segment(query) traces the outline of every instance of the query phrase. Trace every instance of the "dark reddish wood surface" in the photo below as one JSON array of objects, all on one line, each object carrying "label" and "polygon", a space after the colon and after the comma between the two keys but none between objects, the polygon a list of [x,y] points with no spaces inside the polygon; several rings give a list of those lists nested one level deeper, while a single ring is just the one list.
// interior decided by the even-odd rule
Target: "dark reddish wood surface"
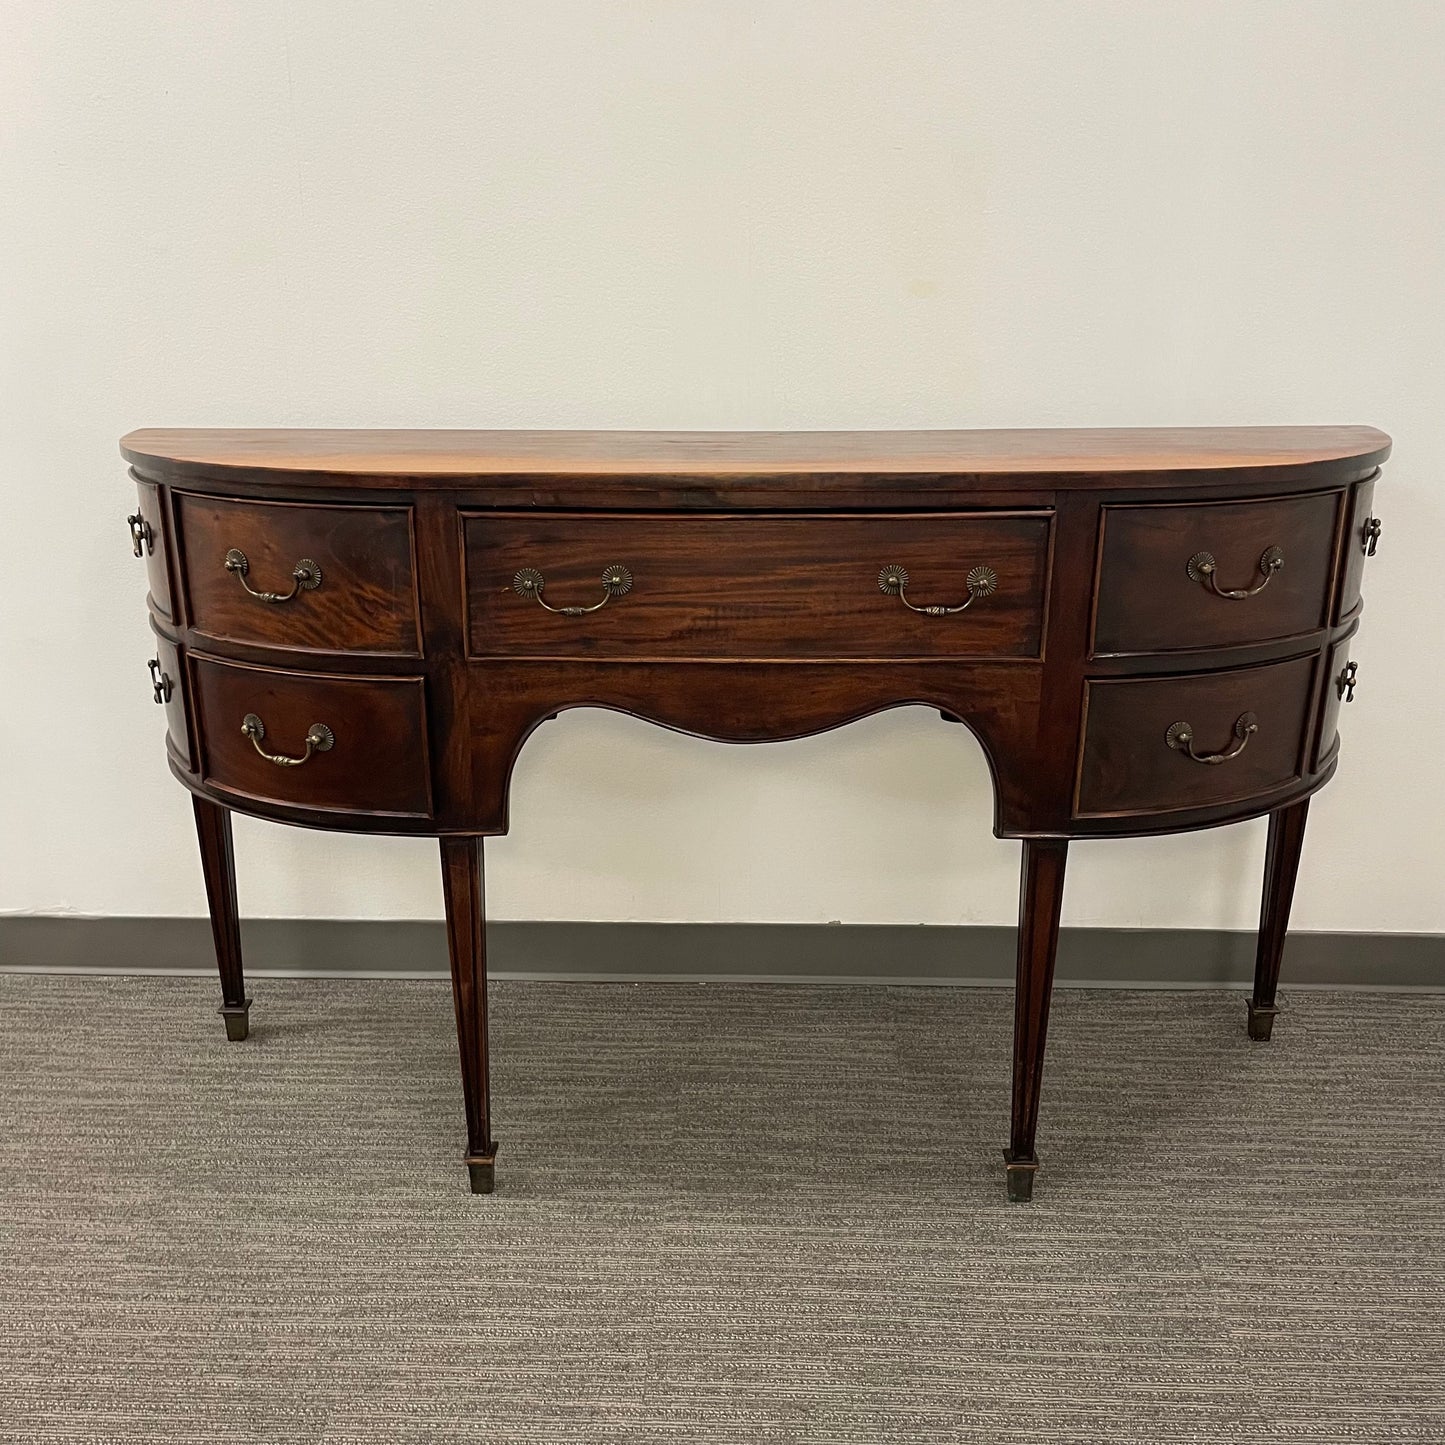
[{"label": "dark reddish wood surface", "polygon": [[1337,621],[1347,621],[1360,604],[1362,580],[1368,553],[1368,535],[1366,529],[1374,514],[1373,503],[1376,481],[1371,477],[1352,488],[1348,522],[1342,536],[1341,589],[1336,614]]},{"label": "dark reddish wood surface", "polygon": [[[431,813],[424,689],[421,679],[339,677],[261,669],[192,655],[192,676],[208,784],[240,798],[249,797],[313,808],[423,815]],[[258,715],[267,729],[260,745],[275,755],[303,756],[307,734],[314,722],[328,726],[335,736],[334,747],[290,768],[263,759],[240,729],[247,713]]]},{"label": "dark reddish wood surface", "polygon": [[[1104,507],[1094,650],[1099,655],[1196,650],[1300,636],[1324,626],[1328,610],[1340,495],[1328,492],[1305,496],[1234,503]],[[1220,590],[1248,590],[1265,581],[1258,564],[1267,547],[1279,545],[1286,560],[1255,595],[1238,599],[1222,597],[1188,575],[1187,563],[1204,550],[1215,557]]]},{"label": "dark reddish wood surface", "polygon": [[[470,650],[473,655],[626,659],[1033,658],[1041,652],[1051,518],[1045,515],[704,516],[486,513],[465,518]],[[601,579],[605,566],[626,565],[633,578],[632,590],[584,617],[558,616],[515,591],[512,578],[520,569],[533,568],[546,578],[542,597],[553,606],[596,604],[605,595]],[[969,603],[968,574],[979,565],[997,572],[997,591],[951,616],[920,615],[880,589],[879,573],[887,565],[902,565],[910,576],[905,595],[917,606]]]},{"label": "dark reddish wood surface", "polygon": [[1067,842],[1060,840],[1028,840],[1023,849],[1017,961],[1010,1143],[1005,1155],[1009,1199],[1018,1202],[1030,1200],[1038,1162],[1035,1142],[1042,1082],[1044,1056],[1058,938],[1067,856]]},{"label": "dark reddish wood surface", "polygon": [[[964,722],[988,758],[1000,835],[1024,838],[1009,1194],[1029,1196],[1067,839],[1183,831],[1270,813],[1271,835],[1252,1032],[1268,1034],[1308,798],[1338,765],[1336,676],[1349,656],[1376,470],[1390,442],[1368,427],[1115,432],[715,434],[148,432],[126,438],[157,547],[148,560],[158,658],[179,684],[167,704],[171,767],[193,793],[229,1032],[243,1037],[246,1023],[228,807],[304,826],[440,835],[473,1188],[493,1183],[480,837],[505,832],[512,768],[532,729],[567,707],[604,706],[711,739],[755,742],[813,734],[885,708],[915,703]],[[907,567],[916,604],[957,604],[975,564],[997,569],[1001,590],[954,617],[920,617],[877,589],[886,564]],[[631,568],[634,591],[581,618],[553,617],[511,589],[518,567],[537,567],[553,605],[591,605],[607,564]],[[248,553],[253,587],[283,591],[302,556],[322,565],[323,588],[279,606],[250,599],[222,563],[230,545]],[[1184,571],[1194,551],[1215,553],[1221,587],[1253,586],[1261,550],[1281,546],[1287,565],[1254,598],[1215,598]],[[337,746],[292,769],[265,762],[239,728],[247,711],[264,718],[266,751],[298,755],[313,721],[333,728]],[[1256,712],[1260,726],[1241,755],[1209,767],[1167,747],[1170,723],[1191,723],[1198,753],[1229,750],[1242,711]]]},{"label": "dark reddish wood surface", "polygon": [[232,829],[229,810],[196,795],[193,805],[203,876],[212,927],[214,947],[222,989],[222,1013],[228,1040],[243,1041],[248,1035],[248,1019],[251,1000],[245,992],[239,924]]},{"label": "dark reddish wood surface", "polygon": [[189,724],[186,696],[187,679],[179,649],[166,635],[157,631],[155,635],[155,659],[160,665],[162,691],[166,695],[163,703],[170,742],[177,755],[191,767],[195,767],[195,757]]},{"label": "dark reddish wood surface", "polygon": [[1320,723],[1314,744],[1313,769],[1319,770],[1335,751],[1338,744],[1338,723],[1345,692],[1342,677],[1348,663],[1353,637],[1353,632],[1337,642],[1329,652],[1325,661],[1321,692],[1322,697]]},{"label": "dark reddish wood surface", "polygon": [[[227,500],[181,493],[177,497],[177,513],[183,548],[183,569],[192,627],[210,637],[316,651],[418,653],[418,630],[409,510],[360,506],[343,507]],[[226,553],[234,547],[244,553],[250,566],[244,580],[252,590],[285,594],[293,589],[293,569],[304,559],[321,568],[321,584],[282,602],[268,603],[248,594],[239,576],[225,569]]]},{"label": "dark reddish wood surface", "polygon": [[[1090,681],[1076,810],[1080,815],[1116,815],[1202,807],[1265,795],[1300,778],[1303,747],[1311,712],[1317,657],[1311,656],[1275,664],[1183,677]],[[1258,715],[1258,729],[1237,755],[1218,765],[1205,765],[1168,746],[1165,735],[1174,722],[1187,722],[1195,729],[1195,753],[1214,756],[1234,749],[1240,741],[1234,731],[1236,720],[1247,711]]]},{"label": "dark reddish wood surface", "polygon": [[176,620],[169,564],[169,538],[159,486],[137,480],[138,511],[148,530],[142,546],[151,603],[164,618],[171,621]]},{"label": "dark reddish wood surface", "polygon": [[444,896],[467,1129],[467,1162],[472,1193],[492,1193],[496,1147],[491,1125],[483,855],[481,838],[441,838],[440,845]]},{"label": "dark reddish wood surface", "polygon": [[[781,686],[776,665],[761,663],[720,666],[692,663],[662,663],[640,666],[581,661],[472,663],[465,688],[470,710],[470,747],[456,750],[466,755],[469,819],[480,833],[505,832],[507,824],[507,794],[513,763],[530,731],[550,716],[570,707],[597,706],[624,712],[700,737],[742,743],[788,740],[825,731],[905,701],[949,713],[966,723],[983,748],[994,778],[1001,831],[1009,832],[1036,816],[1024,761],[1035,752],[1041,673],[1040,667],[918,664],[874,668],[848,664],[792,664]],[[1052,820],[1065,827],[1065,814]]]},{"label": "dark reddish wood surface", "polygon": [[460,479],[491,477],[596,479],[638,477],[787,478],[789,486],[844,476],[924,478],[951,474],[979,482],[994,477],[1042,478],[1096,490],[1147,484],[1178,485],[1180,478],[1212,473],[1258,479],[1260,474],[1306,472],[1316,479],[1352,469],[1364,476],[1387,458],[1391,439],[1374,428],[1359,426],[1209,428],[1105,428],[982,430],[720,432],[476,430],[218,429],[149,429],[132,432],[121,440],[122,453],[134,464],[168,477],[216,472],[285,474],[288,486],[327,476],[380,486],[456,483]]},{"label": "dark reddish wood surface", "polygon": [[1277,1010],[1277,990],[1290,914],[1301,854],[1309,803],[1307,798],[1270,816],[1254,987],[1248,1010],[1248,1033],[1254,1040],[1269,1040]]}]

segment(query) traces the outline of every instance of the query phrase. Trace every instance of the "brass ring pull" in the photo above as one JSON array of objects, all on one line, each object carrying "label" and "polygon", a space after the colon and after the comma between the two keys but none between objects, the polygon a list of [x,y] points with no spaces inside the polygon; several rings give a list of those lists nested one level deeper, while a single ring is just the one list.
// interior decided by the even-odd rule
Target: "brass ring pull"
[{"label": "brass ring pull", "polygon": [[1218,765],[1240,755],[1244,750],[1249,740],[1260,729],[1256,713],[1244,712],[1236,719],[1233,730],[1236,740],[1226,752],[1201,755],[1194,750],[1194,730],[1188,722],[1175,722],[1166,732],[1166,742],[1171,749],[1187,753],[1188,758],[1205,765]]},{"label": "brass ring pull", "polygon": [[1241,600],[1254,596],[1265,588],[1271,579],[1284,565],[1284,554],[1279,546],[1269,546],[1261,556],[1258,563],[1258,570],[1262,575],[1262,579],[1252,587],[1243,589],[1223,589],[1219,587],[1216,574],[1216,560],[1212,554],[1206,551],[1199,552],[1190,558],[1186,565],[1187,574],[1192,581],[1203,583],[1216,595],[1229,600]]},{"label": "brass ring pull", "polygon": [[132,536],[133,554],[137,558],[154,553],[154,530],[138,511],[126,518]]},{"label": "brass ring pull", "polygon": [[299,766],[309,760],[313,753],[329,751],[334,745],[335,739],[332,730],[324,724],[312,723],[305,737],[306,751],[299,757],[270,753],[262,748],[261,743],[267,733],[264,724],[257,714],[249,713],[242,720],[241,733],[251,740],[256,752],[267,761],[282,767],[292,767]]},{"label": "brass ring pull", "polygon": [[173,680],[162,670],[162,666],[158,658],[152,658],[148,663],[152,681],[154,702],[158,705],[169,703],[174,687]]},{"label": "brass ring pull", "polygon": [[300,559],[292,571],[293,586],[287,594],[253,590],[245,580],[249,570],[249,562],[245,554],[240,549],[232,548],[227,551],[224,564],[227,571],[236,575],[247,593],[265,603],[283,603],[293,599],[303,590],[314,590],[322,584],[322,574],[318,564],[310,559]]},{"label": "brass ring pull", "polygon": [[612,564],[604,569],[601,579],[604,595],[600,602],[587,606],[552,606],[542,595],[545,584],[544,576],[533,567],[517,570],[512,580],[513,588],[521,598],[535,600],[547,611],[560,615],[575,617],[597,611],[613,598],[625,596],[632,589],[633,579],[628,567]]},{"label": "brass ring pull", "polygon": [[970,597],[958,606],[931,605],[922,606],[912,603],[906,596],[906,588],[909,582],[909,575],[906,569],[896,564],[888,564],[878,573],[878,586],[885,595],[896,596],[909,609],[920,614],[932,616],[946,616],[963,612],[977,600],[992,595],[998,588],[998,576],[995,570],[985,565],[975,566],[966,576],[966,586]]},{"label": "brass ring pull", "polygon": [[1368,557],[1376,555],[1377,546],[1382,532],[1382,521],[1377,517],[1369,517],[1363,525],[1361,532],[1361,542],[1363,554]]},{"label": "brass ring pull", "polygon": [[1334,680],[1338,698],[1345,703],[1353,703],[1358,677],[1358,664],[1350,659]]}]

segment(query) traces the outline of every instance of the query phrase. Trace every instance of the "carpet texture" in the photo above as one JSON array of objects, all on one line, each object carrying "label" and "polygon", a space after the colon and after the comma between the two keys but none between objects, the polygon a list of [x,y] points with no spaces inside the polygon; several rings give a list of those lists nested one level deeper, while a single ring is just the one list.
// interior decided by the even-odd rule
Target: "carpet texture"
[{"label": "carpet texture", "polygon": [[713,1442],[1442,1442],[1445,1428],[1445,997],[1292,994],[1270,1045],[1250,1045],[1237,995],[1066,991],[1056,998],[1040,1131],[1041,1170],[1033,1205],[1008,1207],[1002,1188],[1012,999],[991,990],[509,983],[493,987],[498,1193],[466,1194],[449,991],[429,982],[258,980],[249,1042],[224,1042],[212,983],[191,979],[64,978],[0,974],[0,1441],[9,1442]]}]

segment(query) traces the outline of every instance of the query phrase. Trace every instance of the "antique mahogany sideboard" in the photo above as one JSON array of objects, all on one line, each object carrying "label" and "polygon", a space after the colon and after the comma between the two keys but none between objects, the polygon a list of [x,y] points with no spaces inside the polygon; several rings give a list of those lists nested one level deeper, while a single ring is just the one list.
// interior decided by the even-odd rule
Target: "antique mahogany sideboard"
[{"label": "antique mahogany sideboard", "polygon": [[192,793],[229,1039],[247,1037],[230,811],[306,826],[439,837],[473,1191],[491,1191],[495,1156],[489,1089],[482,838],[507,832],[509,775],[529,732],[565,707],[606,706],[707,738],[739,742],[799,738],[899,704],[923,704],[971,730],[991,767],[997,836],[1023,839],[1008,1197],[1030,1198],[1044,1051],[1068,840],[1175,832],[1270,815],[1263,904],[1248,1034],[1268,1040],[1309,798],[1336,770],[1338,709],[1353,696],[1362,568],[1381,534],[1372,492],[1391,441],[1376,429],[1356,427],[806,433],[144,430],[121,441],[140,495],[129,531],[148,575],[154,700],[165,709],[170,768]]}]

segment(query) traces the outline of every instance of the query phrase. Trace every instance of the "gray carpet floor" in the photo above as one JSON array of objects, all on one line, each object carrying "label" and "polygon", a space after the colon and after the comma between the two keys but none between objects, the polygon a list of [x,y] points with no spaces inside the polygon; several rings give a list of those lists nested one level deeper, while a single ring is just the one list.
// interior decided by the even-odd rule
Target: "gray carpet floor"
[{"label": "gray carpet floor", "polygon": [[298,1442],[1266,1442],[1445,1441],[1445,997],[1292,994],[1270,1045],[1249,1045],[1237,995],[1062,991],[1055,1004],[1034,1205],[1005,1204],[999,1147],[1005,1138],[1011,999],[994,990],[502,983],[493,989],[499,1192],[487,1199],[466,1193],[449,992],[438,983],[258,980],[250,1041],[226,1045],[209,980],[7,976],[0,986],[0,1442]]}]

